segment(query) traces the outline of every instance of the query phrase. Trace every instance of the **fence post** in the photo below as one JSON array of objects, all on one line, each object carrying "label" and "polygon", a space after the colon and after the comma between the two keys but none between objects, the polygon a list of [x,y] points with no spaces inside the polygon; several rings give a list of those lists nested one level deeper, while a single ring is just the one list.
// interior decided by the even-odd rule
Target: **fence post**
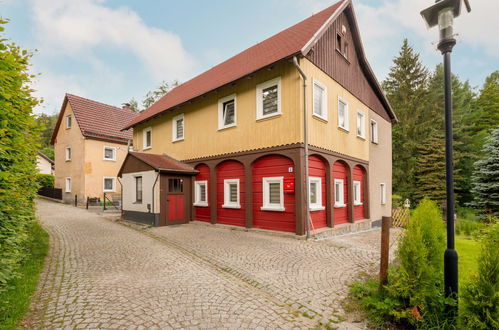
[{"label": "fence post", "polygon": [[381,248],[380,271],[380,284],[387,284],[388,280],[388,275],[389,253],[390,230],[391,224],[391,217],[384,216],[382,217],[381,238]]},{"label": "fence post", "polygon": [[87,197],[86,204],[86,208],[88,211],[89,205],[89,197]]},{"label": "fence post", "polygon": [[104,191],[103,205],[103,209],[105,212],[106,208],[106,194]]},{"label": "fence post", "polygon": [[74,206],[77,207],[77,196],[75,193]]}]

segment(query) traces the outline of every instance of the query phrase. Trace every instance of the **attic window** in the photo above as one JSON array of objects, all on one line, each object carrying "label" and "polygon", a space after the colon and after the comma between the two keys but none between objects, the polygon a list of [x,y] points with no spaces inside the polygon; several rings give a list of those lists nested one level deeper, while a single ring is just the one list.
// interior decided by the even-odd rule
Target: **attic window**
[{"label": "attic window", "polygon": [[342,52],[342,36],[338,33],[336,37],[336,48],[341,54]]},{"label": "attic window", "polygon": [[66,118],[66,127],[67,129],[71,128],[72,121],[72,117],[71,115],[67,115]]},{"label": "attic window", "polygon": [[338,32],[336,36],[336,47],[337,51],[345,57],[345,59],[348,59],[349,44],[348,43],[345,39],[344,37],[345,33],[340,33]]}]

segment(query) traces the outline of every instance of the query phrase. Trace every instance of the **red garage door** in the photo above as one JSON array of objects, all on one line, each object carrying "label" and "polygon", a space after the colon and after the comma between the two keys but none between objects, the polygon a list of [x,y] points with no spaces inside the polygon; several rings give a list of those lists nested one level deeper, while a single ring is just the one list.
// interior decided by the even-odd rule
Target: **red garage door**
[{"label": "red garage door", "polygon": [[236,161],[226,161],[217,166],[217,223],[229,225],[241,226],[245,226],[245,202],[244,187],[245,183],[244,178],[244,166],[240,163]]},{"label": "red garage door", "polygon": [[333,166],[333,207],[334,213],[333,213],[335,225],[349,222],[348,221],[348,202],[347,175],[347,169],[346,164],[340,161],[336,161]]},{"label": "red garage door", "polygon": [[354,199],[354,220],[361,220],[365,218],[364,212],[365,204],[364,206],[365,200],[365,192],[364,194],[365,186],[365,172],[363,168],[359,166],[355,166],[354,169],[353,174],[354,196],[353,201]]},{"label": "red garage door", "polygon": [[[327,222],[326,211],[325,206],[327,201],[326,198],[326,166],[323,160],[316,156],[309,156],[309,174],[311,185],[311,192],[309,197],[311,203],[310,207],[311,211],[312,226],[311,230],[322,228],[327,226]],[[314,186],[314,182],[317,186],[320,181],[320,187]],[[312,204],[315,199],[316,205]],[[316,196],[314,195],[320,193],[320,196]]]},{"label": "red garage door", "polygon": [[204,193],[206,201],[206,205],[200,206],[195,206],[195,216],[196,220],[210,222],[211,218],[210,214],[209,197],[210,196],[209,192],[211,188],[209,180],[210,178],[210,171],[207,165],[202,164],[195,167],[196,170],[200,172],[200,173],[196,175],[195,179],[194,190],[194,201],[196,198],[196,194],[200,194],[195,190],[197,189],[196,185],[196,181],[201,182],[206,182],[206,189]]},{"label": "red garage door", "polygon": [[253,189],[253,227],[258,228],[280,231],[295,232],[295,193],[283,193],[283,183],[287,180],[294,180],[294,166],[291,159],[281,156],[273,155],[263,157],[257,160],[253,165],[252,171]]}]

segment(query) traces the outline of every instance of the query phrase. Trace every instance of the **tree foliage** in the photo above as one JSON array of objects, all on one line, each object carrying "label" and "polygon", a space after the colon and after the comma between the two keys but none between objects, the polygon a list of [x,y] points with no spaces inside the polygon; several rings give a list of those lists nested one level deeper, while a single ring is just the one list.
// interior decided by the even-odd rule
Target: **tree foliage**
[{"label": "tree foliage", "polygon": [[146,94],[140,105],[138,101],[133,97],[128,103],[131,109],[135,112],[141,112],[148,108],[171,90],[179,85],[179,80],[174,80],[169,83],[164,80],[156,90],[150,91]]},{"label": "tree foliage", "polygon": [[54,131],[56,123],[58,118],[58,114],[54,114],[50,115],[46,114],[41,114],[36,117],[36,123],[40,126],[41,132],[39,141],[40,147],[40,151],[48,157],[54,160],[54,152],[53,147],[50,143],[53,131]]},{"label": "tree foliage", "polygon": [[477,104],[480,109],[482,113],[478,120],[476,124],[478,131],[485,131],[490,132],[499,126],[499,71],[496,71],[487,77],[478,97]]}]

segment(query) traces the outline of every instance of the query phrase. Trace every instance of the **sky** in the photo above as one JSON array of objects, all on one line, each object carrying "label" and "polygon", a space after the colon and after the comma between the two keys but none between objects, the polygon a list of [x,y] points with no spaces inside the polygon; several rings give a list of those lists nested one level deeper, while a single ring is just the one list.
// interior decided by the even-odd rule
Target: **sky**
[{"label": "sky", "polygon": [[[0,16],[11,20],[6,26],[5,35],[23,48],[34,52],[31,71],[39,75],[34,83],[35,95],[44,99],[43,103],[35,109],[36,113],[58,113],[65,93],[71,93],[112,105],[119,106],[133,98],[140,101],[148,91],[155,89],[164,81],[178,80],[184,82],[253,45],[335,3],[335,0],[207,0],[0,0]],[[438,29],[427,29],[419,13],[423,9],[433,4],[434,0],[352,0],[367,58],[379,81],[385,79],[405,37],[421,56],[421,62],[432,70],[443,59],[436,49]],[[470,0],[472,12],[468,14],[464,8],[454,24],[458,42],[452,54],[452,71],[463,80],[467,80],[478,90],[487,75],[499,68],[499,20],[496,16],[499,11],[499,0]]]}]

